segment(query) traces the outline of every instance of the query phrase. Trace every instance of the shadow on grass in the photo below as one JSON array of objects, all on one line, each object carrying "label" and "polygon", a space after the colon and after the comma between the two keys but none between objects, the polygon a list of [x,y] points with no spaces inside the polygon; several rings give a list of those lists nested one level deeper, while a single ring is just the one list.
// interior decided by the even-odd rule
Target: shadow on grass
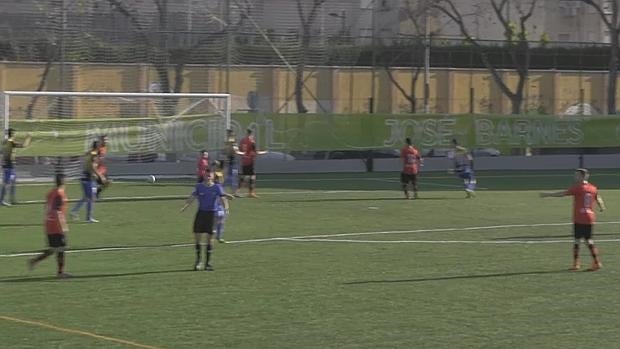
[{"label": "shadow on grass", "polygon": [[137,276],[161,274],[167,274],[191,272],[196,272],[189,268],[188,268],[186,269],[156,271],[145,271],[141,272],[119,273],[96,274],[74,275],[70,278],[66,279],[59,279],[54,276],[28,277],[22,277],[16,278],[12,277],[0,279],[0,283],[21,283],[34,282],[61,281],[65,281],[87,279],[113,278],[120,277]]},{"label": "shadow on grass", "polygon": [[[568,238],[573,238],[573,234],[559,234],[557,235],[543,235],[531,236],[533,235],[527,236],[518,236],[502,237],[492,239],[494,240],[513,240],[530,239],[528,240],[537,239],[544,239],[563,238],[570,239]],[[596,242],[596,237],[599,236],[619,236],[619,234],[615,233],[602,233],[600,234],[593,234],[594,239]]]},{"label": "shadow on grass", "polygon": [[43,225],[43,223],[0,223],[0,228],[9,227],[34,227],[34,226],[38,227],[42,227]]},{"label": "shadow on grass", "polygon": [[410,283],[414,283],[438,281],[446,281],[464,279],[476,279],[493,278],[510,277],[530,275],[543,275],[561,273],[569,273],[568,269],[564,269],[560,270],[537,271],[523,272],[501,273],[470,275],[447,276],[441,277],[431,277],[423,278],[405,279],[383,280],[374,280],[356,281],[343,283],[343,285],[353,285],[376,284]]}]

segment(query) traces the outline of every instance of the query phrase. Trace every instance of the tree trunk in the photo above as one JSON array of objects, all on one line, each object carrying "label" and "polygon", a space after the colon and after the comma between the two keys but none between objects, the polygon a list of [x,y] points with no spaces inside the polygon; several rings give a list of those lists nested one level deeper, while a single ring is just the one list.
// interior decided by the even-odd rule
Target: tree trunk
[{"label": "tree trunk", "polygon": [[[46,85],[52,65],[55,60],[56,54],[55,50],[52,48],[48,53],[48,58],[38,86],[36,91],[39,92],[43,90]],[[39,98],[39,96],[33,96],[30,101],[27,107],[27,111],[26,116],[27,119],[32,119],[33,115],[32,114],[37,101]]]},{"label": "tree trunk", "polygon": [[304,78],[304,74],[306,62],[306,57],[308,53],[310,44],[310,39],[309,35],[310,31],[309,25],[305,25],[302,36],[301,41],[300,53],[299,62],[296,69],[295,80],[295,97],[298,113],[307,113],[308,111],[304,104],[303,98]]},{"label": "tree trunk", "polygon": [[419,77],[420,71],[420,70],[417,66],[412,73],[411,86],[411,100],[410,98],[411,106],[411,113],[414,114],[417,112],[417,82]]},{"label": "tree trunk", "polygon": [[519,73],[518,71],[519,79],[515,92],[511,98],[512,107],[511,110],[512,110],[511,114],[521,114],[523,106],[524,94],[524,89],[527,82],[528,76],[528,67],[519,67]]},{"label": "tree trunk", "polygon": [[[161,54],[157,54],[156,62],[154,64],[159,80],[159,84],[161,89],[160,93],[169,93],[171,92],[169,76],[168,71],[168,65],[160,60]],[[170,116],[175,115],[176,110],[176,106],[172,99],[168,98],[161,98],[161,108],[160,112],[165,116]]]},{"label": "tree trunk", "polygon": [[617,86],[618,64],[618,58],[620,42],[618,36],[618,31],[614,30],[611,34],[611,50],[609,68],[609,79],[607,93],[608,102],[607,105],[607,111],[609,115],[616,115],[616,94]]},{"label": "tree trunk", "polygon": [[184,71],[184,65],[183,61],[176,63],[175,66],[175,82],[173,92],[177,93],[181,93],[184,81],[184,77],[183,73]]},{"label": "tree trunk", "polygon": [[511,102],[511,114],[512,114],[516,115],[521,114],[522,110],[523,98],[523,91],[521,90],[522,91],[518,91],[510,98]]}]

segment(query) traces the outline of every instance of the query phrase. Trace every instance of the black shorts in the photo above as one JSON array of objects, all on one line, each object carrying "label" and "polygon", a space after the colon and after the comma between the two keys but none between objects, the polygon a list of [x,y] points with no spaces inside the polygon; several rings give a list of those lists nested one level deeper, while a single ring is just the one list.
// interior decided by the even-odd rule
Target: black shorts
[{"label": "black shorts", "polygon": [[47,237],[48,242],[48,246],[51,248],[55,248],[66,247],[66,239],[64,234],[48,234]]},{"label": "black shorts", "polygon": [[245,165],[243,166],[242,167],[242,175],[245,176],[254,176],[255,174],[254,165]]},{"label": "black shorts", "polygon": [[417,182],[417,174],[409,174],[402,172],[401,173],[401,183],[403,184],[407,184],[411,182],[411,183],[415,185]]},{"label": "black shorts", "polygon": [[589,224],[581,224],[575,223],[574,226],[574,237],[576,240],[580,239],[584,238],[583,239],[587,240],[592,238],[592,231],[593,225]]},{"label": "black shorts", "polygon": [[214,230],[215,211],[198,211],[195,217],[193,229],[194,233],[205,233],[212,234]]}]

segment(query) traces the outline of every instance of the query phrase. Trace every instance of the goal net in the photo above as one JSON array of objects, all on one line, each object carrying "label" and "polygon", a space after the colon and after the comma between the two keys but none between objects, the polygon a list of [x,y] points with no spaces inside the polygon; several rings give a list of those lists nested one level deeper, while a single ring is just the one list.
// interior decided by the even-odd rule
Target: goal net
[{"label": "goal net", "polygon": [[153,93],[60,92],[41,92],[5,91],[3,95],[2,122],[6,136],[9,127],[14,129],[17,141],[23,140],[29,133],[32,137],[31,145],[17,152],[19,177],[50,177],[59,169],[69,176],[80,175],[82,155],[103,135],[107,138],[106,164],[112,177],[151,174],[177,176],[193,174],[195,162],[199,151],[207,149],[212,159],[217,159],[222,148],[227,128],[231,125],[231,99],[229,94]]}]

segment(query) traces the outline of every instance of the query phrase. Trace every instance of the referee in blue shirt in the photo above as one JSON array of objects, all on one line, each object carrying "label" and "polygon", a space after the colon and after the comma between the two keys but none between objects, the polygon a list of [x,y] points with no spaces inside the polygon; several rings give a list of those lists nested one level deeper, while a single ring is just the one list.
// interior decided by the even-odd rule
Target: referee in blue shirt
[{"label": "referee in blue shirt", "polygon": [[229,211],[229,206],[226,195],[221,186],[214,182],[213,173],[207,173],[207,175],[199,180],[193,191],[180,211],[183,212],[196,199],[198,199],[199,205],[194,222],[193,229],[195,240],[196,261],[193,269],[197,271],[202,269],[201,256],[201,245],[204,245],[204,237],[207,236],[206,259],[204,270],[210,271],[214,270],[210,263],[213,247],[214,225],[216,212],[220,203],[224,206],[227,215]]}]

